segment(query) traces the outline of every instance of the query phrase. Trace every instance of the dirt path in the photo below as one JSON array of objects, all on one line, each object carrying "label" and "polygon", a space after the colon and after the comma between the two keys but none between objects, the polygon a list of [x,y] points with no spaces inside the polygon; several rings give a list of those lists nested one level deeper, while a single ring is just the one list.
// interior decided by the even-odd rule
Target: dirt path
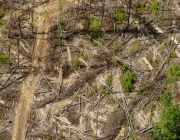
[{"label": "dirt path", "polygon": [[[33,101],[33,97],[35,89],[36,86],[40,76],[42,75],[42,68],[44,64],[44,62],[42,58],[46,55],[47,45],[48,44],[46,40],[47,36],[47,34],[38,34],[37,37],[38,38],[35,43],[33,57],[32,64],[30,65],[38,67],[41,69],[38,72],[29,74],[25,79],[23,83],[21,91],[21,95],[16,109],[15,112],[15,118],[13,126],[12,136],[12,140],[24,140],[27,128],[27,120],[29,115],[30,109],[30,107]],[[38,23],[37,21],[38,32],[42,32],[43,31],[48,34],[48,30],[51,24],[50,23],[48,17],[52,17],[53,15],[57,15],[58,11],[58,0],[54,1],[50,1],[49,3],[41,5],[35,9],[35,13],[37,14],[38,18]],[[75,4],[73,1],[68,0],[64,0],[63,3],[63,8],[66,9],[71,6]],[[48,15],[47,17],[47,13],[48,11]],[[37,60],[41,60],[40,62]]]}]

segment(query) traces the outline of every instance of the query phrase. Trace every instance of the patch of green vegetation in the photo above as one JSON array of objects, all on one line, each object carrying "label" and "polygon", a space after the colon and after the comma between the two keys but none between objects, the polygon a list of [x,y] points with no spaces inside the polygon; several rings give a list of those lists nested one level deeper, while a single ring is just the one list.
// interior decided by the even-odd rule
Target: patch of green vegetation
[{"label": "patch of green vegetation", "polygon": [[172,98],[172,97],[171,93],[167,92],[166,92],[160,96],[160,103],[162,107],[162,111],[161,111],[159,120],[158,122],[154,124],[153,129],[149,131],[149,134],[152,139],[153,140],[179,140],[180,138],[180,109],[176,103],[173,103]]},{"label": "patch of green vegetation", "polygon": [[145,9],[146,8],[147,0],[142,0],[144,1],[139,2],[135,8],[134,11],[135,9],[135,13],[139,13],[138,12]]},{"label": "patch of green vegetation", "polygon": [[3,17],[5,12],[3,7],[0,6],[0,18],[2,18]]},{"label": "patch of green vegetation", "polygon": [[93,96],[94,93],[91,89],[88,93],[88,97],[89,97]]},{"label": "patch of green vegetation", "polygon": [[118,24],[122,23],[122,22],[126,17],[126,13],[123,7],[117,7],[116,10],[116,12],[114,16],[116,21],[117,21]]},{"label": "patch of green vegetation", "polygon": [[65,138],[65,137],[62,133],[58,136],[61,138]]},{"label": "patch of green vegetation", "polygon": [[118,65],[117,58],[116,60],[115,56],[112,57],[112,62],[115,67],[119,66]]},{"label": "patch of green vegetation", "polygon": [[160,5],[158,1],[156,1],[152,2],[149,6],[149,9],[152,14],[157,15],[160,7]]},{"label": "patch of green vegetation", "polygon": [[101,37],[100,28],[101,26],[99,21],[95,19],[95,16],[91,15],[90,16],[90,28],[89,29],[91,33],[90,34],[93,39],[96,39]]},{"label": "patch of green vegetation", "polygon": [[171,65],[168,69],[167,76],[167,81],[171,83],[176,81],[180,79],[180,66],[176,64]]},{"label": "patch of green vegetation", "polygon": [[137,138],[137,137],[136,133],[131,133],[129,137],[133,140],[136,140]]},{"label": "patch of green vegetation", "polygon": [[50,136],[48,136],[47,135],[46,140],[52,140]]},{"label": "patch of green vegetation", "polygon": [[171,56],[171,57],[176,58],[177,56],[176,51],[172,51]]},{"label": "patch of green vegetation", "polygon": [[123,44],[119,44],[118,42],[114,42],[110,47],[112,49],[117,52],[122,52],[124,48]]},{"label": "patch of green vegetation", "polygon": [[80,62],[79,58],[74,58],[73,63],[76,69],[80,68]]},{"label": "patch of green vegetation", "polygon": [[130,46],[129,51],[130,54],[133,55],[137,52],[140,46],[140,43],[138,42]]},{"label": "patch of green vegetation", "polygon": [[64,40],[62,39],[55,39],[55,43],[56,43],[61,46],[65,45],[64,44]]},{"label": "patch of green vegetation", "polygon": [[124,91],[128,92],[132,90],[134,79],[135,81],[136,76],[133,72],[128,70],[129,71],[126,71],[123,75],[121,79],[122,86],[124,90]]},{"label": "patch of green vegetation", "polygon": [[112,84],[113,76],[112,75],[108,75],[106,79],[106,83],[107,85],[111,85]]},{"label": "patch of green vegetation", "polygon": [[125,64],[124,64],[120,66],[120,68],[122,71],[123,72],[127,71],[128,69],[127,65]]},{"label": "patch of green vegetation", "polygon": [[0,60],[3,64],[7,64],[8,62],[8,60],[7,56],[1,53],[0,54]]},{"label": "patch of green vegetation", "polygon": [[0,6],[0,25],[4,25],[6,23],[5,20],[2,19],[4,15],[5,12],[3,7]]},{"label": "patch of green vegetation", "polygon": [[80,51],[80,54],[84,60],[87,60],[88,58],[88,54],[84,53],[84,51]]},{"label": "patch of green vegetation", "polygon": [[100,92],[101,96],[103,94],[109,94],[109,92],[107,88],[103,87]]}]

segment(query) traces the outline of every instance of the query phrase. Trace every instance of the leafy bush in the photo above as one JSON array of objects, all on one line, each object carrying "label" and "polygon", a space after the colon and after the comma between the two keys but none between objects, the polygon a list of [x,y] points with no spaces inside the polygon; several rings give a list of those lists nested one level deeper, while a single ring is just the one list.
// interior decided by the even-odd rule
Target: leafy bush
[{"label": "leafy bush", "polygon": [[100,26],[101,28],[100,23],[100,22],[94,19],[96,18],[92,17],[90,19],[90,25],[91,37],[95,39],[100,37],[101,36],[100,31]]},{"label": "leafy bush", "polygon": [[129,52],[132,56],[134,54],[138,51],[140,44],[141,43],[137,43],[133,44],[131,47],[130,45]]},{"label": "leafy bush", "polygon": [[5,20],[2,19],[4,15],[5,12],[3,8],[1,6],[0,8],[0,25],[4,25],[5,24]]},{"label": "leafy bush", "polygon": [[158,122],[156,123],[151,131],[149,131],[150,136],[152,139],[153,140],[180,140],[180,110],[178,106],[178,104],[172,102],[172,98],[171,93],[167,92],[166,92],[160,96],[160,102],[162,106],[162,112],[160,114],[160,118]]},{"label": "leafy bush", "polygon": [[126,14],[124,8],[120,7],[117,7],[116,10],[116,12],[114,16],[116,21],[119,23],[120,23],[126,18]]},{"label": "leafy bush", "polygon": [[123,89],[128,92],[129,90],[130,92],[133,86],[133,83],[136,77],[136,75],[132,72],[128,70],[129,71],[126,71],[124,75],[122,77],[121,81]]},{"label": "leafy bush", "polygon": [[51,138],[52,137],[48,136],[47,135],[46,140],[51,140]]},{"label": "leafy bush", "polygon": [[80,68],[80,62],[78,58],[75,58],[73,61],[73,63],[75,67],[76,68]]},{"label": "leafy bush", "polygon": [[138,9],[143,10],[144,10],[145,7],[146,9],[147,0],[144,0],[140,2],[139,3],[137,6]]},{"label": "leafy bush", "polygon": [[179,80],[180,76],[180,66],[176,64],[171,65],[168,69],[167,78],[168,83],[169,82],[174,82],[178,80]]},{"label": "leafy bush", "polygon": [[147,0],[142,0],[144,1],[139,2],[135,8],[135,13],[138,13],[139,10],[144,10],[146,8]]},{"label": "leafy bush", "polygon": [[0,53],[0,60],[3,64],[7,64],[8,63],[8,59],[4,54]]},{"label": "leafy bush", "polygon": [[1,6],[0,9],[0,18],[2,18],[3,17],[5,12],[3,8]]},{"label": "leafy bush", "polygon": [[172,51],[171,56],[172,57],[174,58],[177,57],[176,51]]},{"label": "leafy bush", "polygon": [[154,1],[156,2],[152,2],[149,6],[150,12],[152,12],[152,14],[157,15],[158,11],[160,6],[158,2]]}]

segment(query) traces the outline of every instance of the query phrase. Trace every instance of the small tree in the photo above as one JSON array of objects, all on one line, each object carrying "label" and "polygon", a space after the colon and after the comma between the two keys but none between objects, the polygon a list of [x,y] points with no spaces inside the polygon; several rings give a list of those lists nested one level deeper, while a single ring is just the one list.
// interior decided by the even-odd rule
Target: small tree
[{"label": "small tree", "polygon": [[172,98],[171,93],[167,92],[163,94],[162,94],[160,98],[160,103],[162,106],[162,112],[160,114],[160,118],[158,122],[156,123],[151,131],[149,131],[150,136],[152,139],[153,140],[180,140],[180,110],[178,106],[178,104],[172,102]]},{"label": "small tree", "polygon": [[1,53],[0,54],[0,60],[3,64],[7,64],[8,62],[8,58],[6,57],[7,56]]},{"label": "small tree", "polygon": [[123,89],[128,92],[129,90],[130,92],[133,86],[133,83],[136,77],[136,76],[133,72],[129,71],[126,71],[124,75],[122,77],[121,81]]},{"label": "small tree", "polygon": [[73,61],[73,63],[76,69],[80,68],[80,60],[77,58],[76,57]]},{"label": "small tree", "polygon": [[116,23],[121,23],[126,17],[126,13],[124,9],[125,8],[119,7],[117,7],[116,10],[116,12],[114,16],[116,21],[118,22]]},{"label": "small tree", "polygon": [[171,65],[168,69],[167,77],[167,81],[171,83],[176,81],[180,79],[180,66],[176,64]]},{"label": "small tree", "polygon": [[99,38],[101,36],[100,32],[100,28],[101,26],[99,21],[95,19],[95,18],[92,14],[90,17],[90,25],[91,37],[95,39]]},{"label": "small tree", "polygon": [[160,7],[160,4],[159,3],[155,1],[156,2],[152,2],[149,6],[150,12],[152,12],[152,14],[157,15],[158,11]]}]

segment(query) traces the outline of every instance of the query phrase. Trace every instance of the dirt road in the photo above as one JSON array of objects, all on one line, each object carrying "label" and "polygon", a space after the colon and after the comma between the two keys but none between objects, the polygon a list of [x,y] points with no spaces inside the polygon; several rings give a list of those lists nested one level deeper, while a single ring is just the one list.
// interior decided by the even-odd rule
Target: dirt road
[{"label": "dirt road", "polygon": [[[25,140],[25,136],[27,128],[27,120],[29,115],[30,109],[30,107],[33,101],[33,97],[36,85],[37,85],[39,78],[42,74],[42,68],[44,64],[44,60],[43,59],[46,54],[47,47],[47,36],[48,30],[51,24],[48,18],[58,14],[58,0],[54,1],[51,1],[36,8],[35,11],[38,17],[37,25],[38,29],[38,33],[43,31],[46,33],[44,34],[38,34],[37,37],[34,48],[33,59],[31,65],[37,67],[41,68],[38,72],[34,73],[33,72],[27,76],[23,82],[22,88],[21,91],[21,95],[17,106],[15,112],[15,117],[13,125],[12,138],[12,140]],[[71,6],[75,4],[73,0],[63,0],[63,6],[64,10]],[[40,59],[43,61],[38,61]]]}]

